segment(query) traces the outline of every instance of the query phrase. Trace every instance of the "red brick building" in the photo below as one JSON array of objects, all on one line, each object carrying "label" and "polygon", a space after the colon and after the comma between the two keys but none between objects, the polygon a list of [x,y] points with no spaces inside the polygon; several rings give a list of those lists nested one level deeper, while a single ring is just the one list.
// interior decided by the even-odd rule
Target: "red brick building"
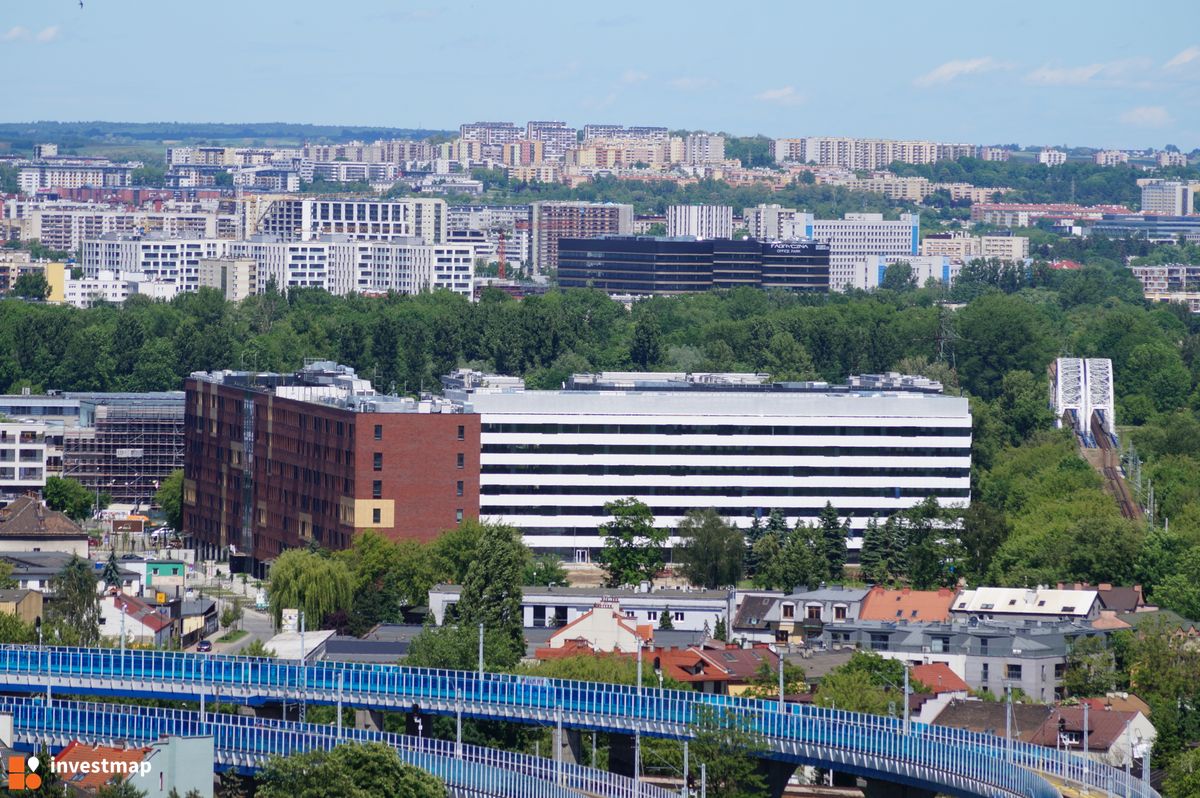
[{"label": "red brick building", "polygon": [[311,541],[334,550],[348,547],[355,533],[372,528],[394,539],[430,540],[463,519],[479,516],[479,415],[460,412],[460,407],[440,400],[416,400],[378,395],[349,368],[318,362],[293,375],[218,372],[194,375],[186,381],[186,441],[183,532],[208,557],[224,551],[252,557],[254,567],[273,559],[287,548],[308,546]]}]

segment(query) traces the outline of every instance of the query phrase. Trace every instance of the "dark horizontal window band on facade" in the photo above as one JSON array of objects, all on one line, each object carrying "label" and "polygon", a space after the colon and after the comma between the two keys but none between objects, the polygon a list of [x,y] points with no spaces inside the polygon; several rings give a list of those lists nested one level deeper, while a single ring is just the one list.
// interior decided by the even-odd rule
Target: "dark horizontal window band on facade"
[{"label": "dark horizontal window band on facade", "polygon": [[[581,516],[608,519],[612,516],[601,506],[533,506],[489,505],[481,503],[480,514],[486,516]],[[869,518],[874,515],[883,520],[904,508],[894,507],[880,508],[839,508],[839,515],[843,518]],[[721,516],[730,518],[762,516],[765,520],[771,508],[766,505],[761,507],[703,508],[711,509]],[[811,507],[795,508],[777,507],[786,517],[818,518],[823,507]],[[683,516],[695,507],[665,507],[651,506],[650,510],[655,517]],[[944,498],[940,492],[925,493],[939,499]]]},{"label": "dark horizontal window band on facade", "polygon": [[492,444],[483,444],[481,451],[486,454],[651,455],[696,456],[701,455],[738,456],[815,456],[838,457],[844,456],[873,457],[970,457],[970,449],[959,447],[914,447],[790,446],[750,446],[730,445],[726,446],[686,445],[677,446],[628,444]]},{"label": "dark horizontal window band on facade", "polygon": [[762,436],[813,436],[820,435],[843,436],[950,437],[971,437],[971,427],[857,427],[764,425],[760,426],[663,424],[659,425],[621,424],[617,425],[591,424],[520,424],[486,423],[481,425],[481,433],[516,434],[600,434],[608,435],[627,434]]},{"label": "dark horizontal window band on facade", "polygon": [[787,466],[670,466],[651,464],[626,466],[616,465],[502,464],[483,464],[481,474],[518,474],[618,476],[765,476],[834,477],[863,476],[969,478],[970,473],[968,468],[933,468],[925,467],[903,468]]},{"label": "dark horizontal window band on facade", "polygon": [[[523,485],[485,485],[479,490],[482,495],[599,495],[666,496],[714,496],[737,497],[770,496],[833,496],[840,497],[853,496],[876,497],[913,497],[922,499],[930,495],[930,488],[867,487],[809,488],[715,486],[617,486],[591,485],[585,486],[561,485],[541,486]],[[966,498],[970,496],[970,488],[936,488],[936,494],[949,498]]]}]

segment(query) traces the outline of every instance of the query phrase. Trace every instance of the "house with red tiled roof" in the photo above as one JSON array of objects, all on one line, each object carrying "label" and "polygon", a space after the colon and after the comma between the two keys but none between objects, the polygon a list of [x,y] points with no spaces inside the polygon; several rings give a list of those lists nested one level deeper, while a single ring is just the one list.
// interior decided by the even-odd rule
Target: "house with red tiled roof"
[{"label": "house with red tiled roof", "polygon": [[212,736],[166,736],[144,747],[108,746],[71,742],[54,758],[55,771],[74,794],[93,795],[116,778],[126,781],[137,791],[148,798],[167,798],[173,793],[178,795],[197,794],[204,798],[213,798],[213,774],[214,742]]},{"label": "house with red tiled roof", "polygon": [[569,647],[576,649],[583,647],[598,652],[636,652],[640,646],[653,642],[653,627],[647,624],[639,625],[624,614],[617,601],[602,601],[593,608],[555,631],[548,640],[546,648],[554,650]]},{"label": "house with red tiled roof", "polygon": [[[1087,721],[1087,755],[1094,760],[1116,767],[1123,767],[1128,763],[1139,762],[1150,751],[1157,736],[1155,728],[1143,713],[1113,710],[1091,711],[1089,706]],[[1064,745],[1078,753],[1084,745],[1084,711],[1082,706],[1059,706],[1052,709],[1049,715],[1029,738],[1029,742],[1054,749]]]},{"label": "house with red tiled roof", "polygon": [[101,598],[100,604],[101,617],[100,622],[101,635],[106,638],[119,641],[123,632],[127,644],[136,644],[160,646],[170,642],[178,632],[179,621],[172,617],[170,607],[157,607],[140,598],[118,592]]},{"label": "house with red tiled roof", "polygon": [[1080,270],[1083,268],[1081,264],[1075,261],[1068,259],[1063,259],[1054,261],[1049,264],[1051,269],[1058,270]]},{"label": "house with red tiled roof", "polygon": [[894,590],[874,585],[864,598],[859,613],[859,620],[892,621],[901,621],[911,623],[943,622],[949,620],[951,606],[957,593],[947,588],[929,591],[915,590],[907,588]]},{"label": "house with red tiled roof", "polygon": [[970,691],[969,685],[951,670],[949,666],[943,663],[933,663],[914,666],[910,669],[910,678],[926,686],[933,694],[954,693],[962,693],[963,699]]},{"label": "house with red tiled roof", "polygon": [[30,496],[19,496],[0,510],[0,552],[57,552],[76,555],[83,558],[88,557],[88,536],[81,527],[63,513],[49,509],[37,498]]}]

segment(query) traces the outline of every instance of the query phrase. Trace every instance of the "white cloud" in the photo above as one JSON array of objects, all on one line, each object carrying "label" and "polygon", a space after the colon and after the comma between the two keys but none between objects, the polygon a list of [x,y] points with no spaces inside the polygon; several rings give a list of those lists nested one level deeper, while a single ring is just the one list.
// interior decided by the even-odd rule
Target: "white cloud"
[{"label": "white cloud", "polygon": [[805,99],[793,86],[789,85],[784,87],[765,90],[754,96],[756,100],[786,106],[792,106],[802,104]]},{"label": "white cloud", "polygon": [[9,29],[0,36],[3,41],[13,41],[21,39],[26,39],[29,35],[29,31],[23,27],[19,26],[14,26]]},{"label": "white cloud", "polygon": [[620,79],[622,84],[630,85],[642,82],[650,78],[647,73],[632,69],[628,69],[623,72]]},{"label": "white cloud", "polygon": [[1102,73],[1106,66],[1101,63],[1087,65],[1074,67],[1054,67],[1044,66],[1034,70],[1027,75],[1026,79],[1030,82],[1043,85],[1076,85],[1088,82]]},{"label": "white cloud", "polygon": [[37,33],[35,38],[38,43],[48,43],[54,41],[58,36],[60,32],[60,28],[57,26],[49,26]]},{"label": "white cloud", "polygon": [[1164,64],[1164,69],[1174,69],[1185,65],[1200,58],[1200,46],[1192,46],[1177,54]]},{"label": "white cloud", "polygon": [[1161,106],[1140,106],[1122,113],[1119,120],[1125,124],[1142,127],[1155,128],[1164,127],[1172,123],[1173,119],[1165,107]]},{"label": "white cloud", "polygon": [[966,75],[1008,68],[1008,65],[998,61],[990,56],[969,59],[953,60],[943,63],[929,72],[916,78],[913,82],[917,87],[927,87],[947,83]]},{"label": "white cloud", "polygon": [[717,83],[713,79],[702,77],[681,77],[668,81],[671,87],[681,91],[697,91],[714,87]]}]

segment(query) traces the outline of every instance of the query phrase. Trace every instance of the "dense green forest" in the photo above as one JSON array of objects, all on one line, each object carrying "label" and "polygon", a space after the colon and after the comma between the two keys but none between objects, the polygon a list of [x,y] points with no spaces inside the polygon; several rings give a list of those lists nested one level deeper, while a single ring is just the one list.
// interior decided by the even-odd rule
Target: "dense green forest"
[{"label": "dense green forest", "polygon": [[369,126],[320,125],[276,122],[246,123],[197,123],[163,122],[141,123],[94,121],[61,122],[56,121],[0,122],[0,141],[6,142],[12,152],[31,151],[34,143],[57,142],[62,153],[69,154],[80,148],[109,144],[153,144],[170,141],[182,144],[199,143],[222,144],[228,142],[330,142],[400,138],[417,139],[447,135],[449,131]]}]

